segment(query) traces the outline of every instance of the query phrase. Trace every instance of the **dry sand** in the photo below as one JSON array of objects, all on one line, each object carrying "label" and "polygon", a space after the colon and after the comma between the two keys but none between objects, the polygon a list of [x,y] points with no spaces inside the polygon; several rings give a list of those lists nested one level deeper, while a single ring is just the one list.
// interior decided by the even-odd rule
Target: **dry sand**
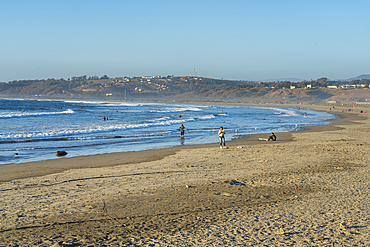
[{"label": "dry sand", "polygon": [[[278,133],[276,142],[257,141],[262,135],[249,136],[228,143],[229,149],[220,149],[218,144],[180,147],[158,150],[68,158],[40,162],[0,166],[0,246],[238,246],[370,246],[370,184],[369,177],[370,143],[370,124],[367,113],[343,112],[340,106],[331,112],[340,114],[342,118],[333,120],[331,125],[310,127],[306,131],[290,133]],[[327,110],[328,107],[310,106],[310,109]]]}]

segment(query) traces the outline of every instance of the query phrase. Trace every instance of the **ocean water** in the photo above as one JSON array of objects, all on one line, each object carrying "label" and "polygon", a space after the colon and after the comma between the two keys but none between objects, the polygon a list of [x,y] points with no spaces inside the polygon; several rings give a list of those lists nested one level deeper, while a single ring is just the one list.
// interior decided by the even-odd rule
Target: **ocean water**
[{"label": "ocean water", "polygon": [[[111,101],[48,100],[0,99],[0,164],[19,163],[52,159],[56,159],[56,151],[63,150],[68,152],[67,157],[118,152],[134,151],[163,148],[179,145],[213,143],[218,143],[217,132],[222,125],[226,132],[226,141],[248,134],[298,131],[301,127],[314,125],[329,124],[323,121],[336,117],[332,114],[307,110],[290,109],[275,107],[261,107],[226,105],[190,104]],[[180,138],[179,127],[182,123],[185,127],[185,138]],[[108,116],[108,120],[102,119]]]}]

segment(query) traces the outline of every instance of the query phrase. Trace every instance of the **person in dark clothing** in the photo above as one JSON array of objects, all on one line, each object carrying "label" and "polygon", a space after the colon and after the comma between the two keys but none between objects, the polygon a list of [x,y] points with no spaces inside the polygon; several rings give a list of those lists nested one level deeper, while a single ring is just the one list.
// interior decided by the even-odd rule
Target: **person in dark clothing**
[{"label": "person in dark clothing", "polygon": [[180,126],[180,133],[182,139],[184,136],[184,134],[185,128],[183,124]]},{"label": "person in dark clothing", "polygon": [[272,134],[268,137],[267,141],[273,140],[271,141],[276,141],[276,137],[274,133],[270,133]]}]

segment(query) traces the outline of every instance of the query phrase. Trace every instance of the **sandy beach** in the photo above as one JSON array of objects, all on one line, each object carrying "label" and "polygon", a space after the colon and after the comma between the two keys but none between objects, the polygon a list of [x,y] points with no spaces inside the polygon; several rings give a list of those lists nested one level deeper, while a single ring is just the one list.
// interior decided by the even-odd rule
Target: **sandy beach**
[{"label": "sandy beach", "polygon": [[[338,114],[341,118],[330,120],[331,125],[308,127],[305,131],[286,133],[277,133],[277,142],[258,141],[259,138],[267,138],[266,134],[252,135],[226,143],[229,149],[220,149],[218,143],[195,146],[180,146],[167,149],[64,158],[39,162],[5,165],[0,166],[0,246],[370,246],[370,141],[370,128],[369,113],[361,114],[359,108],[354,111],[347,112],[348,107],[337,106],[331,113]],[[330,106],[304,106],[310,109],[328,111]]]}]

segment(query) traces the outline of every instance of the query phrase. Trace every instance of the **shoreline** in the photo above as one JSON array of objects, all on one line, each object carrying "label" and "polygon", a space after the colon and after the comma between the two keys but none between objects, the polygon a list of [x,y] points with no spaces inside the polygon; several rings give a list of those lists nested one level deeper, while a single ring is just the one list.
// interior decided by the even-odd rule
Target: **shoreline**
[{"label": "shoreline", "polygon": [[[19,179],[45,175],[62,172],[69,169],[75,169],[90,168],[105,167],[128,164],[136,164],[153,161],[160,160],[183,149],[192,149],[218,146],[218,143],[206,143],[208,144],[179,145],[167,148],[152,149],[148,150],[121,152],[90,155],[86,155],[71,157],[64,157],[47,160],[36,161],[20,163],[0,165],[0,183],[10,181],[14,179]],[[262,144],[257,138],[265,138],[270,133],[262,133],[260,134],[256,134],[244,135],[240,138],[235,138],[227,142],[227,146],[250,145]],[[303,127],[297,132],[304,131],[315,131],[317,132],[331,130],[335,129],[334,124],[329,124]],[[285,142],[292,141],[292,132],[284,132],[278,133],[278,142]],[[278,107],[285,108],[297,108],[300,106],[287,104]],[[341,116],[340,118],[345,117],[346,114],[329,112],[330,113]],[[277,107],[272,104],[262,105],[263,107]],[[326,120],[331,122],[337,118],[332,119]],[[318,110],[324,111],[323,109]],[[246,105],[250,104],[242,104]]]},{"label": "shoreline", "polygon": [[[162,140],[149,145],[142,141],[142,136],[136,138],[131,136],[133,132],[129,129],[141,128],[140,125],[132,124],[128,126],[125,125],[109,127],[114,129],[117,133],[109,131],[106,137],[105,134],[107,126],[91,127],[91,133],[87,130],[87,134],[81,135],[86,129],[80,131],[74,130],[64,129],[69,134],[65,136],[62,126],[57,127],[55,126],[46,132],[37,134],[28,133],[27,138],[25,133],[20,133],[18,137],[10,137],[16,134],[9,133],[3,135],[9,137],[4,137],[3,144],[3,152],[1,159],[2,161],[0,165],[29,163],[30,162],[37,162],[45,160],[59,159],[61,157],[56,157],[55,151],[67,151],[68,155],[63,158],[118,152],[135,151],[143,151],[149,149],[160,149],[173,146],[194,144],[206,144],[218,141],[217,135],[211,136],[208,133],[198,137],[198,141],[186,138],[185,140],[172,139],[170,144],[166,143],[168,139]],[[208,128],[215,127],[224,120],[217,119],[217,111],[214,112],[210,111],[208,116],[198,117],[196,116],[194,121],[203,120],[204,117],[214,122]],[[93,143],[79,142],[71,144],[69,141],[79,137],[86,138],[93,138],[95,142],[100,142],[96,139],[103,138],[107,138],[112,140],[100,143]],[[170,102],[165,102],[171,109],[171,104],[175,107],[183,106],[185,111],[187,107],[192,108],[191,104],[181,104]],[[305,124],[316,124],[309,118],[303,119],[299,120],[293,124],[298,123],[301,127]],[[259,133],[261,129],[255,130],[251,128],[249,129],[243,129],[242,132],[246,131],[246,135],[252,133]],[[232,131],[230,137],[228,134],[228,139],[239,137],[239,127],[234,134]],[[165,126],[174,124],[172,119],[159,124]],[[89,136],[96,131],[102,132],[101,136],[93,137]],[[191,123],[194,119],[179,119],[175,117],[175,120],[180,120]],[[176,137],[175,129],[171,129],[170,137]],[[48,145],[48,141],[60,141],[58,140],[67,141],[65,145],[64,142],[52,143]],[[247,117],[244,125],[256,125],[249,122]],[[130,144],[127,150],[125,138],[129,138],[127,142]],[[233,104],[232,108],[237,108],[241,105]],[[226,103],[219,107],[229,108]],[[154,125],[150,124],[146,127],[157,126],[157,121]],[[208,102],[203,106],[214,106]],[[248,104],[243,104],[246,110],[249,108]],[[45,135],[50,136],[45,138],[38,137],[38,135],[42,136]],[[292,131],[296,131],[294,126],[290,126]],[[277,107],[271,105],[272,109],[277,110]],[[120,124],[120,121],[110,123]],[[169,114],[170,118],[176,115]],[[265,105],[258,106],[263,109]],[[267,127],[274,128],[272,124]],[[278,133],[278,128],[273,130]],[[230,121],[225,120],[225,124]],[[279,108],[289,107],[290,105]],[[241,126],[243,128],[250,126]],[[78,134],[72,134],[76,131]],[[41,143],[39,145],[33,142]],[[283,125],[281,128],[286,129]],[[137,142],[137,138],[139,138],[139,142]],[[116,147],[113,143],[117,143]],[[167,115],[165,112],[163,115]],[[269,120],[268,116],[266,119]]]},{"label": "shoreline", "polygon": [[[220,149],[217,144],[191,146],[177,150],[160,149],[152,154],[157,156],[145,157],[140,153],[141,163],[133,163],[124,158],[124,153],[114,158],[82,157],[75,163],[89,165],[93,161],[105,165],[121,163],[113,166],[74,169],[70,168],[63,171],[42,176],[36,176],[0,183],[1,206],[0,223],[0,243],[11,243],[15,245],[63,246],[69,245],[92,246],[234,246],[238,245],[267,246],[320,246],[324,245],[365,246],[370,245],[370,197],[369,161],[370,144],[367,138],[370,131],[369,115],[352,112],[342,112],[339,106],[334,112],[342,117],[330,120],[332,124],[307,127],[304,131],[279,133],[277,142],[257,141],[258,136],[242,138],[228,143],[229,149]],[[324,110],[328,107],[309,107],[313,110]]]}]

